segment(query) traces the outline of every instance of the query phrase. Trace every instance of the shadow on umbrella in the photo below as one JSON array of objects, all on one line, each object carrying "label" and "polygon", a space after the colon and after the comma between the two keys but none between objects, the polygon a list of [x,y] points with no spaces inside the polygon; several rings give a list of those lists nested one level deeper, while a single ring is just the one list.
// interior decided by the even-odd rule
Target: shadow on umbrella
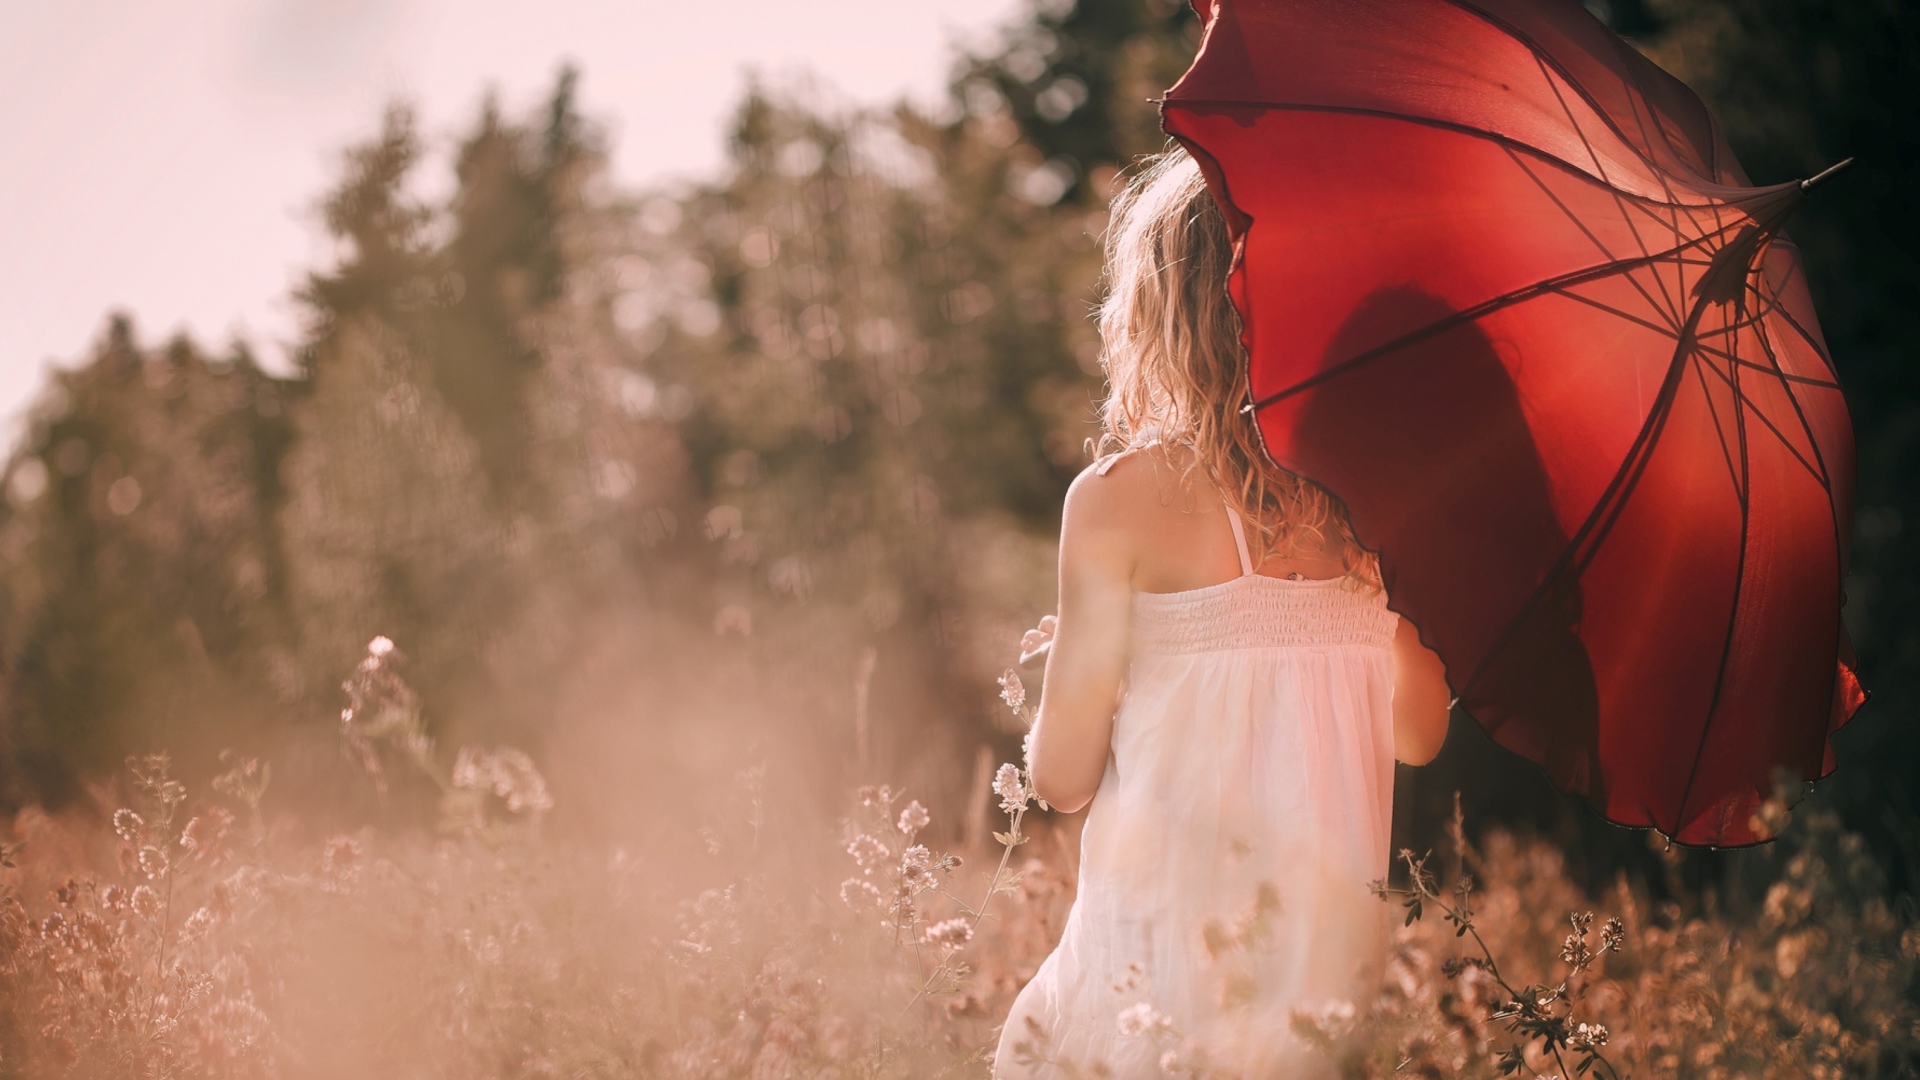
[{"label": "shadow on umbrella", "polygon": [[[1565,572],[1548,581],[1570,541],[1552,506],[1550,474],[1539,453],[1512,375],[1496,344],[1471,322],[1405,345],[1324,385],[1299,417],[1298,443],[1366,447],[1373,460],[1351,463],[1341,470],[1391,484],[1371,500],[1393,516],[1357,523],[1368,545],[1397,554],[1382,564],[1392,604],[1422,627],[1424,638],[1449,660],[1449,681],[1467,709],[1497,743],[1541,763],[1556,786],[1606,804],[1598,741],[1599,709],[1594,671],[1578,632],[1583,600],[1578,577]],[[1407,285],[1376,291],[1357,308],[1328,345],[1330,357],[1347,357],[1456,314],[1444,301]],[[1444,629],[1420,613],[1476,612]]]}]

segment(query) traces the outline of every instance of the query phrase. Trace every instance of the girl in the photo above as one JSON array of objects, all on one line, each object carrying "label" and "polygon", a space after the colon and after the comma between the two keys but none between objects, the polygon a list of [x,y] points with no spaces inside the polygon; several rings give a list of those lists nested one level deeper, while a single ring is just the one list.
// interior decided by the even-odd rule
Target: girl
[{"label": "girl", "polygon": [[1067,493],[1061,541],[1059,614],[1026,635],[1024,650],[1049,649],[1042,701],[1028,751],[1036,793],[1063,813],[1087,806],[1077,898],[1058,947],[1018,996],[999,1040],[996,1078],[1088,1076],[1101,1064],[1116,1078],[1153,1077],[1197,1066],[1236,1077],[1301,1077],[1322,1066],[1289,1030],[1294,1009],[1340,1008],[1359,993],[1386,941],[1387,911],[1367,887],[1387,872],[1393,761],[1428,762],[1445,738],[1449,696],[1439,661],[1386,606],[1374,561],[1356,545],[1339,504],[1320,488],[1277,469],[1264,455],[1252,417],[1242,413],[1249,377],[1226,285],[1232,254],[1224,222],[1192,158],[1177,148],[1150,160],[1114,203],[1107,244],[1108,295],[1099,314],[1110,391],[1103,406],[1104,446],[1122,448],[1083,472]]}]

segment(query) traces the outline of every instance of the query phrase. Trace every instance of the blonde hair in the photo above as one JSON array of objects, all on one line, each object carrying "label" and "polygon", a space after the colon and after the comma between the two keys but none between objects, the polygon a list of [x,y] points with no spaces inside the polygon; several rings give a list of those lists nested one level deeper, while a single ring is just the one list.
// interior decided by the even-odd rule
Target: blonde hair
[{"label": "blonde hair", "polygon": [[1109,390],[1101,407],[1101,453],[1110,453],[1155,442],[1186,448],[1191,454],[1187,468],[1200,470],[1256,530],[1261,556],[1336,553],[1354,579],[1378,581],[1373,559],[1354,540],[1343,506],[1323,488],[1275,465],[1265,452],[1253,415],[1242,411],[1249,399],[1248,372],[1239,317],[1226,291],[1233,253],[1225,221],[1195,161],[1183,148],[1175,147],[1144,161],[1113,201],[1105,245],[1106,294],[1097,314]]}]

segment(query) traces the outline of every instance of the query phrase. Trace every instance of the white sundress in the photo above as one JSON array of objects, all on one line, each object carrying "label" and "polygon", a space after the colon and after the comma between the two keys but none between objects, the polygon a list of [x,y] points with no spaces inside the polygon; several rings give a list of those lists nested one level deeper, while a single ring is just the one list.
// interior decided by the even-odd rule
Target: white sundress
[{"label": "white sundress", "polygon": [[1242,575],[1219,585],[1173,593],[1135,593],[1126,693],[1114,719],[1110,759],[1083,829],[1077,896],[1059,944],[1019,994],[1002,1031],[992,1074],[999,1080],[1056,1080],[1103,1063],[1116,1080],[1161,1076],[1164,1053],[1200,1050],[1212,1068],[1249,1078],[1316,1076],[1331,1064],[1290,1032],[1292,1010],[1359,1003],[1384,951],[1391,915],[1368,886],[1387,872],[1393,777],[1391,645],[1397,623],[1382,594],[1342,580],[1283,579],[1255,574],[1240,516],[1229,509]]}]

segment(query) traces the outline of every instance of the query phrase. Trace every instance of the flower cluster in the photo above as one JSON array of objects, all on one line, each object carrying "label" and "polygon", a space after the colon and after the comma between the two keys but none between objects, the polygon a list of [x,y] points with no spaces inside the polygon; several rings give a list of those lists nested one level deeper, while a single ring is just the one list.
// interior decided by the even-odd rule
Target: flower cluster
[{"label": "flower cluster", "polygon": [[542,776],[528,755],[513,747],[484,748],[469,746],[460,750],[451,774],[451,786],[457,790],[489,793],[502,799],[510,812],[540,814],[552,809],[553,802]]},{"label": "flower cluster", "polygon": [[1025,809],[1030,799],[1022,770],[1012,763],[1005,763],[1000,766],[993,779],[992,790],[1001,798],[1000,807],[1004,812],[1014,813]]}]

